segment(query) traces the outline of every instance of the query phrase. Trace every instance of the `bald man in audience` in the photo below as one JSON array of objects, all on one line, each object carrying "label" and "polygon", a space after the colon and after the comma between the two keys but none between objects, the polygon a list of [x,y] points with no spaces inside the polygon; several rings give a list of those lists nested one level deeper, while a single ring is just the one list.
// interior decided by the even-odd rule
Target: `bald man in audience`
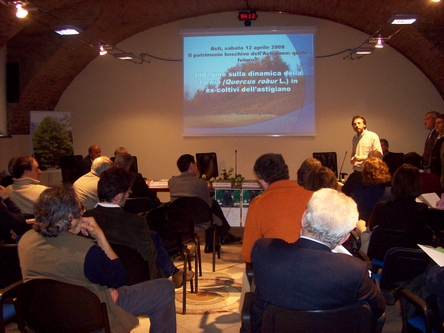
[{"label": "bald man in audience", "polygon": [[87,210],[93,209],[99,201],[98,192],[98,183],[100,178],[100,174],[104,171],[113,166],[112,162],[108,157],[104,156],[100,156],[92,161],[91,171],[81,177],[75,181],[73,185],[77,195],[80,201]]},{"label": "bald man in audience", "polygon": [[78,169],[78,177],[80,177],[89,172],[90,172],[93,160],[101,156],[101,150],[99,146],[95,145],[91,145],[88,150],[88,155],[86,156],[80,161]]},{"label": "bald man in audience", "polygon": [[38,163],[32,156],[24,156],[16,159],[12,167],[14,183],[6,188],[10,199],[13,201],[23,214],[34,214],[34,204],[37,200],[39,196],[47,187],[40,184],[39,177],[41,173]]}]

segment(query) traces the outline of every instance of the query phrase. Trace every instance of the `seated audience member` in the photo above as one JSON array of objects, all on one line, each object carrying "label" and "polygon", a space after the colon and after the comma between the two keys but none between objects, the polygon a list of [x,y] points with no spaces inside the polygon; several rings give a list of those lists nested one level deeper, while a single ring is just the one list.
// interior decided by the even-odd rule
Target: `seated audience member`
[{"label": "seated audience member", "polygon": [[336,177],[332,170],[326,167],[320,167],[308,173],[304,183],[304,188],[311,191],[316,191],[322,188],[331,188],[336,190],[340,190],[340,186]]},{"label": "seated audience member", "polygon": [[421,194],[426,193],[435,193],[441,197],[442,191],[439,178],[436,174],[428,172],[424,172],[421,168],[422,157],[415,152],[411,152],[404,155],[404,163],[410,164],[418,168],[420,172],[421,184]]},{"label": "seated audience member", "polygon": [[259,239],[255,244],[252,251],[252,263],[254,268],[256,288],[251,313],[251,324],[252,332],[260,332],[263,311],[267,303],[273,304],[285,308],[298,310],[329,309],[337,308],[360,301],[366,302],[370,307],[374,320],[378,319],[383,313],[385,309],[385,301],[381,293],[370,278],[367,265],[357,258],[346,254],[334,253],[330,250],[346,241],[351,230],[355,228],[358,217],[357,207],[353,200],[342,193],[332,189],[321,189],[313,193],[302,219],[301,237],[294,243],[288,243],[281,239]]},{"label": "seated audience member", "polygon": [[357,203],[360,219],[367,221],[376,203],[381,200],[389,199],[390,195],[386,193],[387,188],[387,184],[391,179],[391,177],[387,165],[381,159],[374,157],[370,157],[362,164],[362,180],[363,186],[357,188],[352,192],[351,196],[356,203]]},{"label": "seated audience member", "polygon": [[[161,203],[157,196],[157,193],[149,189],[147,184],[141,173],[136,173],[131,171],[131,167],[133,160],[132,156],[128,153],[122,152],[115,155],[114,165],[117,167],[123,168],[133,173],[135,178],[133,184],[131,188],[131,193],[129,197],[131,198],[140,197],[146,197],[150,198],[154,207],[158,207]],[[123,148],[122,146],[118,148]]]},{"label": "seated audience member", "polygon": [[113,166],[112,162],[109,158],[104,156],[101,156],[93,160],[91,167],[91,171],[81,177],[74,182],[74,188],[78,197],[79,197],[80,201],[87,210],[93,209],[98,202],[99,204],[99,199],[97,191],[97,188],[101,173],[106,170]]},{"label": "seated audience member", "polygon": [[[217,226],[219,235],[221,239],[221,244],[231,244],[240,242],[241,238],[240,237],[236,237],[228,232],[231,227],[225,217],[217,201],[211,199],[207,183],[203,180],[199,178],[199,171],[193,155],[186,154],[179,157],[177,161],[177,166],[181,174],[170,179],[169,178],[168,184],[170,191],[171,202],[180,197],[197,197],[203,200],[208,204],[212,211],[214,216],[214,222]],[[212,232],[205,232],[205,247],[204,251],[207,253],[212,252],[213,243],[212,242],[213,236]]]},{"label": "seated audience member", "polygon": [[415,201],[416,197],[420,195],[421,183],[419,170],[414,166],[408,164],[404,164],[398,168],[393,177],[391,190],[394,200],[392,201],[381,201],[376,204],[368,221],[368,226],[370,230],[377,226],[390,229],[403,230],[410,230],[415,231],[414,235],[418,236],[417,241],[422,244],[431,242],[422,238],[428,219],[428,206],[423,203],[419,203]]},{"label": "seated audience member", "polygon": [[262,238],[280,238],[288,242],[294,242],[300,237],[300,222],[304,211],[308,202],[312,195],[312,192],[305,189],[297,184],[295,181],[289,180],[289,172],[288,167],[282,155],[278,154],[269,153],[261,156],[257,159],[254,165],[254,173],[265,191],[260,195],[253,199],[250,203],[246,218],[242,248],[242,259],[247,262],[251,262],[251,250],[256,240]]},{"label": "seated audience member", "polygon": [[[95,293],[106,305],[111,328],[115,332],[130,332],[138,323],[138,319],[134,316],[147,315],[150,319],[151,325],[150,332],[176,332],[176,321],[174,291],[173,284],[166,279],[160,279],[144,282],[131,286],[125,286],[127,276],[122,263],[109,244],[103,232],[93,218],[82,217],[82,210],[81,205],[71,185],[50,187],[44,191],[36,202],[34,230],[29,231],[23,235],[18,245],[18,251],[24,282],[32,279],[47,278],[78,285],[85,287]],[[96,240],[97,245],[90,239],[75,235],[79,233],[90,236]]]},{"label": "seated audience member", "polygon": [[403,154],[401,153],[393,153],[388,150],[389,146],[388,140],[384,139],[380,139],[381,146],[382,150],[382,157],[383,161],[387,164],[390,173],[393,177],[395,170],[403,164]]},{"label": "seated audience member", "polygon": [[1,178],[0,183],[1,186],[6,187],[12,184],[13,184],[13,165],[16,159],[17,158],[11,158],[8,164],[8,172],[9,174]]},{"label": "seated audience member", "polygon": [[444,321],[444,268],[438,265],[434,265],[427,273],[426,282],[426,288],[427,292],[436,297],[436,304],[439,310],[440,324],[442,330],[442,324]]},{"label": "seated audience member", "polygon": [[[128,246],[138,251],[149,264],[150,279],[154,279],[158,277],[171,277],[176,288],[183,286],[183,275],[181,271],[175,267],[168,255],[158,234],[149,230],[148,224],[143,216],[124,212],[122,208],[125,204],[125,202],[128,197],[132,182],[132,174],[127,170],[120,168],[113,167],[102,172],[98,185],[98,195],[100,201],[96,207],[89,211],[85,212],[84,216],[92,216],[103,231],[109,242]],[[191,271],[187,271],[187,280],[193,279],[194,273]],[[159,273],[158,266],[161,270]]]},{"label": "seated audience member", "polygon": [[37,162],[32,156],[24,156],[16,159],[13,165],[13,170],[14,184],[10,185],[6,188],[8,192],[9,198],[13,201],[23,214],[34,214],[34,204],[39,196],[47,187],[40,184],[39,178],[41,171]]},{"label": "seated audience member", "polygon": [[297,181],[300,186],[304,186],[306,177],[311,171],[321,167],[322,165],[320,161],[315,158],[307,158],[307,159],[303,161],[300,167],[297,172]]},{"label": "seated audience member", "polygon": [[0,185],[0,243],[10,243],[17,242],[22,235],[31,228],[26,222],[25,218],[21,212],[14,203],[9,197],[8,193],[4,187]]},{"label": "seated audience member", "polygon": [[101,156],[101,151],[100,147],[96,145],[93,145],[89,147],[88,151],[88,155],[85,156],[80,162],[78,168],[78,177],[80,177],[89,172],[90,172],[93,160]]}]

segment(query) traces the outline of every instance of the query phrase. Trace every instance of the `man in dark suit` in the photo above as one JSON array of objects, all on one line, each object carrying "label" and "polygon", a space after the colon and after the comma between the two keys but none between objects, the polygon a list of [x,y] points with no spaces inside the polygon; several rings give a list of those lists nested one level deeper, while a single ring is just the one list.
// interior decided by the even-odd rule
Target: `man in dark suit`
[{"label": "man in dark suit", "polygon": [[[103,231],[108,241],[112,243],[128,246],[138,251],[149,264],[150,279],[154,279],[160,277],[168,277],[172,276],[172,280],[176,288],[182,287],[183,281],[183,274],[172,262],[168,255],[158,234],[149,230],[145,217],[125,212],[122,208],[128,198],[133,179],[133,174],[122,168],[112,167],[102,172],[98,184],[98,195],[100,201],[94,209],[85,212],[84,216],[92,216]],[[194,273],[191,271],[187,271],[187,280],[193,279]]]},{"label": "man in dark suit", "polygon": [[344,254],[331,252],[334,248],[347,240],[351,230],[355,228],[358,217],[357,207],[351,198],[333,189],[322,189],[314,193],[308,204],[302,220],[301,238],[294,243],[288,243],[279,239],[259,239],[255,244],[252,251],[252,259],[256,287],[251,314],[251,327],[253,332],[260,332],[263,310],[268,302],[284,308],[301,310],[316,309],[329,309],[338,308],[361,300],[367,302],[371,309],[375,320],[381,316],[385,309],[385,302],[382,295],[370,278],[367,265],[357,258]]},{"label": "man in dark suit", "polygon": [[435,140],[438,134],[435,130],[435,121],[439,113],[436,111],[432,111],[427,113],[424,119],[424,123],[425,127],[429,132],[428,136],[425,142],[423,156],[423,168],[425,172],[430,172],[430,159],[432,151],[434,146]]}]

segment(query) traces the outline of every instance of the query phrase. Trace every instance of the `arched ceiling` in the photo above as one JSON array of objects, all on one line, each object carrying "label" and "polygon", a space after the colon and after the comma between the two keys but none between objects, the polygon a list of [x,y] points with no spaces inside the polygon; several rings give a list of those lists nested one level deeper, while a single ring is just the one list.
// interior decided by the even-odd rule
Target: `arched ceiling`
[{"label": "arched ceiling", "polygon": [[[370,35],[382,27],[393,14],[402,13],[416,13],[421,15],[416,24],[404,28],[389,39],[387,43],[402,54],[413,63],[429,78],[444,99],[444,0],[437,4],[430,0],[220,0],[29,0],[38,10],[30,12],[26,19],[15,18],[15,7],[0,4],[0,47],[7,45],[7,61],[19,63],[20,69],[20,99],[18,103],[8,103],[9,134],[28,134],[21,123],[29,123],[29,110],[53,110],[63,92],[71,82],[99,53],[89,45],[97,45],[100,40],[114,45],[135,34],[153,27],[178,20],[214,13],[237,11],[249,7],[259,12],[283,12],[325,19],[349,26]],[[61,37],[49,28],[61,24],[71,24],[83,28],[83,33],[77,37]],[[394,34],[387,25],[382,32],[387,35]]]}]

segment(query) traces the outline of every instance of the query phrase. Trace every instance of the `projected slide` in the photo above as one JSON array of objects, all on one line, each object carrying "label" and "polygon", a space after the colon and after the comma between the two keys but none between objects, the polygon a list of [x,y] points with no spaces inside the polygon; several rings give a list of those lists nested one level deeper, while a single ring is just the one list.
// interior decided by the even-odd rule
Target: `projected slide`
[{"label": "projected slide", "polygon": [[[183,112],[184,136],[249,135],[314,135],[314,56],[313,52],[314,28],[313,31],[301,33],[278,33],[274,30],[268,34],[263,31],[249,34],[217,35],[188,34],[184,31],[184,91]],[[243,29],[246,33],[252,30]]]}]

